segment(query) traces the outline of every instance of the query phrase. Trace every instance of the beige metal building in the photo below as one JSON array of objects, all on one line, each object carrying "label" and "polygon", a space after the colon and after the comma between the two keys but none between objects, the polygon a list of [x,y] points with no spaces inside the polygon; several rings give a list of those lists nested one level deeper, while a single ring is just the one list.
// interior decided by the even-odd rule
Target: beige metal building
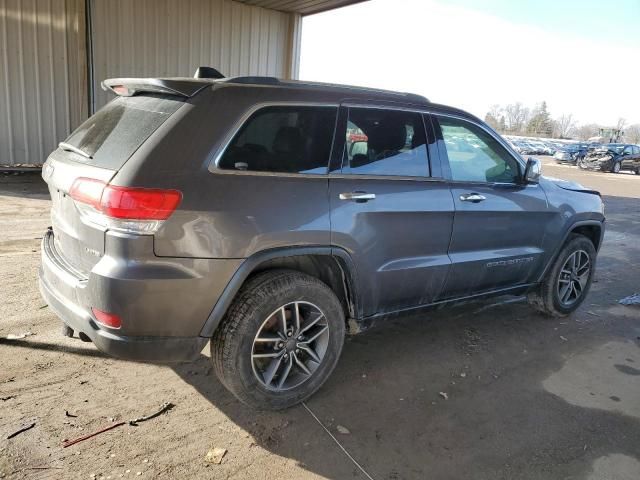
[{"label": "beige metal building", "polygon": [[363,0],[0,0],[0,166],[34,166],[42,164],[51,150],[79,123],[109,100],[109,95],[99,87],[104,78],[136,76],[190,76],[199,65],[213,66],[227,76],[244,75],[265,75],[297,79],[302,16],[340,7]]}]

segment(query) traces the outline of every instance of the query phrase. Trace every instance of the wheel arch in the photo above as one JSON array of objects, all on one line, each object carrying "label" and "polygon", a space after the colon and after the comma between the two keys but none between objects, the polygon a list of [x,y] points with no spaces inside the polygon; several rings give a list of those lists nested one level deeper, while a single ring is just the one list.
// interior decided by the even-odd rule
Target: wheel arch
[{"label": "wheel arch", "polygon": [[581,222],[581,223],[572,227],[565,238],[563,244],[570,234],[577,234],[582,235],[588,238],[593,244],[596,250],[599,251],[602,242],[603,232],[603,225],[598,222]]},{"label": "wheel arch", "polygon": [[545,277],[558,256],[562,248],[572,234],[577,234],[582,235],[589,239],[594,245],[596,252],[598,252],[602,243],[604,232],[604,222],[596,220],[587,220],[574,223],[568,228],[558,245],[556,252],[551,256],[538,280],[538,282],[542,281]]},{"label": "wheel arch", "polygon": [[211,337],[220,323],[242,287],[249,278],[257,273],[272,269],[288,269],[298,271],[318,278],[330,287],[338,297],[344,309],[346,318],[360,318],[361,309],[357,292],[356,271],[350,255],[344,249],[333,247],[292,247],[273,249],[259,252],[246,259],[240,266],[227,285],[209,315],[201,331],[200,336],[205,337]]}]

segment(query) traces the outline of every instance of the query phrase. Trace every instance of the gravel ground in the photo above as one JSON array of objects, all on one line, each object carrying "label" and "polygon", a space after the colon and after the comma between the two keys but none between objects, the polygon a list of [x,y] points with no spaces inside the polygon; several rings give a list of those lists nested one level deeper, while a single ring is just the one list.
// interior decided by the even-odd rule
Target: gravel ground
[{"label": "gravel ground", "polygon": [[[373,479],[541,479],[638,480],[640,474],[640,307],[619,305],[617,300],[640,291],[640,176],[582,172],[574,167],[559,166],[543,158],[545,174],[578,181],[603,193],[607,211],[607,231],[590,297],[572,317],[552,321],[533,312],[522,299],[496,299],[392,319],[348,340],[335,374],[307,404],[281,413],[255,412],[241,405],[215,380],[206,348],[197,362],[175,366],[135,364],[106,357],[90,344],[60,336],[60,323],[40,298],[36,284],[40,238],[48,224],[49,197],[38,175],[0,175],[0,477],[13,478],[297,478],[367,478],[313,418],[311,411]],[[62,442],[154,411],[167,400],[176,406],[167,413],[133,428],[127,424],[73,446],[62,449]],[[214,447],[227,449],[221,464],[207,463],[205,454]],[[10,439],[6,436],[34,422],[36,426]],[[28,332],[34,335],[12,340],[6,336]]]}]

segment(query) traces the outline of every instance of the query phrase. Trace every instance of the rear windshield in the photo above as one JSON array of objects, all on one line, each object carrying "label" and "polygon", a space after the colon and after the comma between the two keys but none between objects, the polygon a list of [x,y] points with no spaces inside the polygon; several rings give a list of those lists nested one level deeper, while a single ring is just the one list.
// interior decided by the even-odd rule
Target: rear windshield
[{"label": "rear windshield", "polygon": [[157,128],[161,126],[183,103],[180,97],[157,94],[147,94],[128,97],[118,97],[110,102],[88,119],[67,138],[64,143],[72,146],[83,152],[88,157],[82,162],[104,168],[118,170]]}]

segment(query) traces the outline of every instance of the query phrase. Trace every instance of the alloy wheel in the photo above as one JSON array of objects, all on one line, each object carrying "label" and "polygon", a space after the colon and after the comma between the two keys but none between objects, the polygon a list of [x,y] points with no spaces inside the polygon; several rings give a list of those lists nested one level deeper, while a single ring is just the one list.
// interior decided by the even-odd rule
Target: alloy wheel
[{"label": "alloy wheel", "polygon": [[326,354],[330,335],[329,324],[323,312],[315,305],[309,302],[297,301],[283,305],[268,316],[261,325],[253,341],[251,356],[253,372],[260,384],[270,390],[277,391],[289,390],[298,386],[310,379],[321,364]]},{"label": "alloy wheel", "polygon": [[577,250],[570,255],[565,262],[560,272],[557,284],[558,299],[564,307],[568,307],[572,305],[580,299],[587,285],[591,271],[591,264],[589,256],[587,252],[583,250]]}]

